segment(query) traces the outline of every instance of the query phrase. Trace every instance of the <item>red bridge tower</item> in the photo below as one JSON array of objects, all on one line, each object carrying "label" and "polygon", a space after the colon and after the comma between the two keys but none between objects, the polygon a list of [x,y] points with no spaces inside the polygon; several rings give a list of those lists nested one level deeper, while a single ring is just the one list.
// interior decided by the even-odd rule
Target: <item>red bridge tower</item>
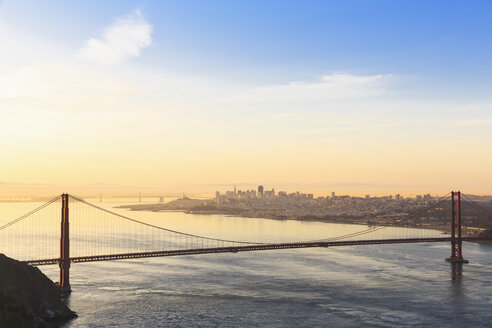
[{"label": "red bridge tower", "polygon": [[468,263],[468,261],[463,259],[462,252],[462,243],[461,220],[461,195],[460,191],[456,192],[452,191],[451,194],[451,256],[445,260],[448,262],[455,263]]},{"label": "red bridge tower", "polygon": [[60,252],[60,260],[59,264],[60,268],[60,274],[59,289],[62,296],[70,293],[71,291],[69,280],[70,256],[69,251],[70,247],[69,230],[69,194],[62,194],[61,224]]}]

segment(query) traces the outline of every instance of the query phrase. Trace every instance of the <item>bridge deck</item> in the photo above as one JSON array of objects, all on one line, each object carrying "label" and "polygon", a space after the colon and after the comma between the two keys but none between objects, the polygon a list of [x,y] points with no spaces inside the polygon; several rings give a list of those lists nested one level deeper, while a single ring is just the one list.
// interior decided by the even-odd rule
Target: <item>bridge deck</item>
[{"label": "bridge deck", "polygon": [[[434,238],[389,239],[342,241],[296,242],[298,243],[285,243],[263,244],[242,246],[192,249],[155,251],[150,252],[128,253],[90,256],[76,257],[71,257],[70,262],[75,263],[84,262],[105,261],[152,257],[177,256],[216,253],[221,253],[270,250],[289,249],[301,248],[324,247],[350,246],[357,245],[391,244],[414,243],[439,242],[450,242],[452,237],[436,237]],[[51,265],[61,263],[59,258],[52,259],[30,260],[22,262],[35,266],[46,265]],[[463,237],[462,241],[474,241],[487,240],[487,238],[473,237]]]}]

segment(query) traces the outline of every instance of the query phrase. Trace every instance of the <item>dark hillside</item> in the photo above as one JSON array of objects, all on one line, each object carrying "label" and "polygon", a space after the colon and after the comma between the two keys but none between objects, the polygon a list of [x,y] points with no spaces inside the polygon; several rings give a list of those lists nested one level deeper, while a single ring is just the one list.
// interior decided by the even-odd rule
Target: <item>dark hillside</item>
[{"label": "dark hillside", "polygon": [[0,327],[52,327],[66,320],[76,317],[76,314],[67,307],[60,299],[56,285],[37,268],[33,267],[12,259],[0,253]]}]

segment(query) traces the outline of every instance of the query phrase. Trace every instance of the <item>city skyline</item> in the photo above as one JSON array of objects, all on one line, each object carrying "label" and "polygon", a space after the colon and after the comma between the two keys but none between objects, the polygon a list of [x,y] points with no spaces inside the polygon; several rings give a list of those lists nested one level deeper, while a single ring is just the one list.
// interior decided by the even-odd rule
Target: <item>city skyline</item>
[{"label": "city skyline", "polygon": [[[384,191],[378,192],[368,186],[363,187],[357,192],[352,192],[333,184],[331,189],[321,188],[297,188],[292,185],[276,185],[252,183],[230,184],[209,184],[201,186],[181,186],[180,188],[144,187],[105,184],[85,186],[63,186],[44,184],[31,185],[27,184],[11,184],[0,182],[3,187],[0,191],[0,200],[24,200],[51,197],[61,190],[69,190],[81,197],[98,198],[147,198],[151,199],[167,197],[172,198],[186,197],[211,198],[218,193],[222,196],[226,195],[245,196],[252,196],[251,192],[254,192],[255,197],[260,197],[258,188],[262,187],[266,197],[290,196],[297,195],[326,198],[342,197],[365,198],[392,198],[396,199],[417,198],[426,196],[441,197],[451,192],[444,190],[440,193],[435,193],[419,190],[413,192],[397,190],[393,192]],[[471,194],[478,197],[492,198],[491,194]],[[28,187],[30,191],[26,193]]]},{"label": "city skyline", "polygon": [[97,194],[101,186],[118,186],[129,193],[143,189],[214,193],[214,185],[261,182],[291,190],[361,194],[428,193],[439,194],[458,189],[477,194],[492,194],[492,118],[491,105],[492,5],[489,1],[439,1],[427,2],[359,1],[335,2],[311,1],[234,2],[163,2],[133,1],[68,3],[0,0],[0,42],[9,50],[0,52],[0,179],[4,193],[30,192],[37,187],[64,193],[83,189]]}]

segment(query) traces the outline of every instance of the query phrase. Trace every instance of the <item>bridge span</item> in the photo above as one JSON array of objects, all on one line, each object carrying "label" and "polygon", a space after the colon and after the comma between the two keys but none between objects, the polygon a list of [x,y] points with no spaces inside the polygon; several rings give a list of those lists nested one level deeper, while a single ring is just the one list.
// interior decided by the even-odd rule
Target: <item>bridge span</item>
[{"label": "bridge span", "polygon": [[[114,254],[91,256],[71,257],[70,262],[75,263],[104,261],[158,257],[208,254],[221,253],[231,253],[255,251],[278,250],[322,247],[322,248],[342,246],[369,245],[419,243],[452,242],[452,237],[438,237],[434,238],[393,239],[368,240],[350,241],[314,242],[282,243],[253,245],[247,246],[207,248],[199,249],[171,250],[163,251]],[[60,258],[54,258],[48,259],[25,261],[23,262],[35,266],[60,264]],[[488,240],[487,238],[473,237],[463,237],[461,241],[468,241],[472,242],[477,241]]]},{"label": "bridge span", "polygon": [[433,210],[446,208],[450,210],[450,234],[444,237],[438,232],[428,229],[397,228],[390,226],[368,226],[363,230],[320,240],[283,242],[259,242],[231,240],[202,236],[173,230],[163,227],[159,224],[141,221],[95,205],[73,195],[63,194],[18,218],[0,226],[0,252],[34,266],[47,265],[58,265],[60,269],[59,289],[63,293],[70,293],[70,267],[72,263],[118,260],[157,257],[228,253],[322,247],[361,246],[388,244],[449,242],[451,246],[451,256],[445,260],[454,263],[467,263],[462,254],[462,241],[483,241],[487,238],[462,236],[461,192],[450,192],[450,199],[445,196],[406,216],[405,220],[427,215]]}]

